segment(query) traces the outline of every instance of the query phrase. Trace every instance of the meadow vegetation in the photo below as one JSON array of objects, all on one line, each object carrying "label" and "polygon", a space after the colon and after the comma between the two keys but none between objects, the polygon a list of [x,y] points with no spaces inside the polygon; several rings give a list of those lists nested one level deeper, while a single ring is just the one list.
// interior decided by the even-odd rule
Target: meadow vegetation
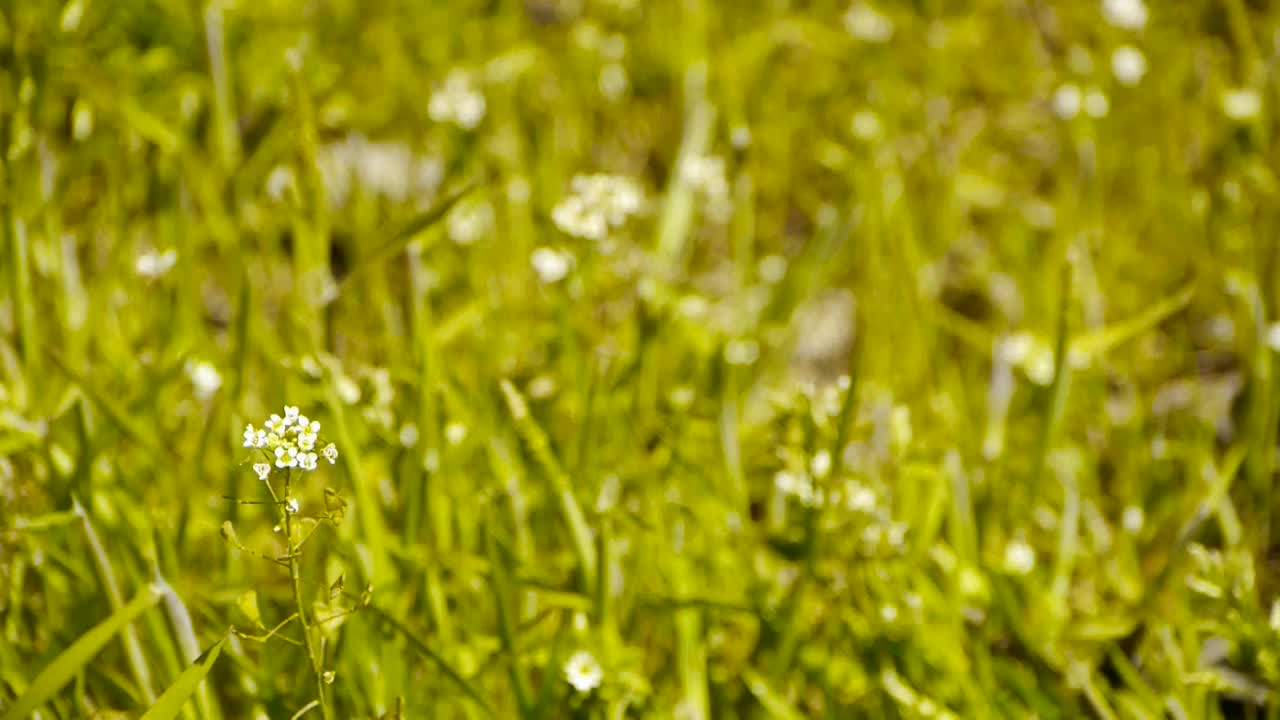
[{"label": "meadow vegetation", "polygon": [[365,0],[0,0],[0,718],[672,718],[1280,718],[1280,500],[1275,481],[1280,416],[1279,99],[1280,17],[1264,0],[1102,1]]}]

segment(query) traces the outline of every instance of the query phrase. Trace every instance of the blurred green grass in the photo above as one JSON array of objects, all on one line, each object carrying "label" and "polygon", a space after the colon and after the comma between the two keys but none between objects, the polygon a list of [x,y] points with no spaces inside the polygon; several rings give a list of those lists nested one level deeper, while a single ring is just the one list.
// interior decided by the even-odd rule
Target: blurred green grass
[{"label": "blurred green grass", "polygon": [[[219,537],[228,521],[244,547],[270,557],[286,552],[267,509],[226,499],[265,500],[239,435],[286,402],[319,419],[342,455],[297,489],[306,516],[323,514],[329,487],[350,504],[343,524],[318,531],[300,558],[310,619],[358,610],[319,632],[332,717],[717,718],[813,717],[1280,718],[1280,533],[1274,525],[1277,427],[1277,71],[1280,19],[1269,3],[1244,0],[906,3],[545,0],[466,2],[0,1],[0,712],[23,707],[62,668],[38,717],[131,717],[209,671],[183,718],[290,717],[316,699],[306,652],[282,639],[257,644],[227,630],[274,626],[295,610],[288,574]],[[583,650],[600,665],[600,687],[579,692],[565,666]],[[105,625],[114,635],[94,658],[63,652]]]}]

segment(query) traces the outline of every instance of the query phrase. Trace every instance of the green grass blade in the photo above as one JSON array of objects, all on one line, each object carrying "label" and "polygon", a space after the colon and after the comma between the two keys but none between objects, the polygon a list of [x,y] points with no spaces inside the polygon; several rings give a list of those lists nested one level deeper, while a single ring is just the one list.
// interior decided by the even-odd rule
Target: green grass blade
[{"label": "green grass blade", "polygon": [[170,720],[178,716],[188,701],[192,699],[204,679],[209,673],[219,656],[225,639],[225,635],[196,659],[194,663],[181,673],[174,683],[165,690],[154,705],[142,716],[141,720]]},{"label": "green grass blade", "polygon": [[87,632],[43,669],[25,692],[0,720],[18,720],[26,718],[47,701],[93,659],[112,638],[144,611],[154,606],[163,597],[163,592],[157,587],[148,587],[140,592],[122,608]]}]

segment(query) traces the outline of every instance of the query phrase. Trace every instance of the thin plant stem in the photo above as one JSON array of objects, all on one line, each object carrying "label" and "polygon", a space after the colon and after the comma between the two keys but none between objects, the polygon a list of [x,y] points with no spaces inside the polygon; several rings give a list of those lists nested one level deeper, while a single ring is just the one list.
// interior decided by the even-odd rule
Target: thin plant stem
[{"label": "thin plant stem", "polygon": [[[292,531],[293,518],[287,507],[282,510],[289,549],[288,565],[292,589],[298,620],[301,627],[305,646],[316,684],[317,700],[322,716],[326,720],[330,719],[330,712],[325,699],[325,686],[321,664],[321,659],[315,647],[301,592],[301,579],[299,559],[301,543],[295,544]],[[286,502],[290,495],[290,484],[292,472],[285,474],[285,494]]]}]

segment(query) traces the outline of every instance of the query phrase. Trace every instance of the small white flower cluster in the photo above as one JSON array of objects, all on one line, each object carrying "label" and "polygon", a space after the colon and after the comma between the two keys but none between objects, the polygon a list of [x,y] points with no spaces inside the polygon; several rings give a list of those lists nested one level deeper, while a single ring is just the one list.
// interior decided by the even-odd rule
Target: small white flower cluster
[{"label": "small white flower cluster", "polygon": [[1083,93],[1080,87],[1072,83],[1067,83],[1060,86],[1054,94],[1052,104],[1054,112],[1062,119],[1068,120],[1077,116],[1082,109],[1090,118],[1099,119],[1106,116],[1109,112],[1110,107],[1109,100],[1104,92],[1096,87],[1089,87]]},{"label": "small white flower cluster", "polygon": [[680,170],[681,178],[692,187],[704,202],[707,216],[715,222],[724,223],[730,219],[732,211],[729,188],[726,178],[725,164],[722,158],[715,156],[700,156],[687,159],[682,162]]},{"label": "small white flower cluster", "polygon": [[1103,15],[1107,23],[1119,28],[1130,30],[1140,30],[1146,25],[1148,18],[1148,10],[1143,0],[1103,0]]},{"label": "small white flower cluster", "polygon": [[485,96],[475,88],[470,75],[462,70],[453,70],[448,75],[442,85],[432,93],[428,106],[428,114],[434,122],[450,122],[466,130],[471,130],[477,127],[484,117],[486,110]]},{"label": "small white flower cluster", "polygon": [[1252,120],[1259,115],[1262,105],[1260,96],[1256,91],[1250,88],[1236,88],[1225,91],[1220,98],[1224,114],[1231,120],[1242,121]]},{"label": "small white flower cluster", "polygon": [[603,679],[603,670],[599,663],[589,651],[579,650],[572,655],[564,665],[564,672],[568,683],[574,687],[576,691],[585,693],[599,687]]},{"label": "small white flower cluster", "polygon": [[1144,54],[1138,49],[1129,45],[1125,45],[1116,49],[1112,54],[1111,63],[1113,74],[1121,85],[1128,87],[1135,87],[1147,72],[1148,66]]},{"label": "small white flower cluster", "polygon": [[866,3],[860,3],[852,6],[846,13],[843,19],[846,30],[852,35],[860,40],[871,43],[884,43],[891,39],[894,31],[894,25],[891,19]]},{"label": "small white flower cluster", "polygon": [[1008,541],[1004,550],[1003,567],[1006,572],[1015,575],[1027,575],[1034,569],[1036,562],[1035,550],[1024,540],[1019,538]]},{"label": "small white flower cluster", "polygon": [[449,238],[455,243],[462,246],[468,246],[491,232],[494,226],[495,219],[493,207],[488,201],[483,200],[464,202],[455,207],[449,214],[446,221],[446,228]]},{"label": "small white flower cluster", "polygon": [[[300,414],[297,406],[286,406],[284,417],[273,413],[260,430],[250,424],[246,426],[243,436],[243,447],[258,449],[273,455],[276,468],[285,469],[299,468],[305,471],[316,470],[318,455],[314,451],[320,429],[320,423]],[[331,442],[319,452],[332,464],[336,462],[338,451]],[[271,470],[269,463],[256,463],[253,470],[265,481]]]},{"label": "small white flower cluster", "polygon": [[552,221],[565,233],[581,238],[598,241],[606,240],[609,230],[621,227],[629,217],[638,213],[643,205],[643,192],[635,181],[625,176],[602,174],[576,175],[571,182],[572,194],[562,199],[552,211]]},{"label": "small white flower cluster", "polygon": [[[421,202],[433,197],[443,177],[444,168],[441,160],[433,156],[416,154],[407,143],[396,141],[373,141],[356,132],[321,148],[318,164],[330,204],[336,208],[343,208],[356,184],[367,192],[394,202],[401,202],[412,198]],[[274,171],[268,179],[268,194],[279,192],[281,199],[293,177],[291,172],[277,176]]]},{"label": "small white flower cluster", "polygon": [[574,263],[574,257],[570,252],[547,247],[540,247],[532,251],[530,258],[531,265],[543,284],[554,284],[567,276]]},{"label": "small white flower cluster", "polygon": [[161,253],[154,250],[150,250],[138,256],[135,262],[135,269],[137,274],[147,279],[153,280],[168,273],[176,265],[177,255],[176,250],[170,249]]},{"label": "small white flower cluster", "polygon": [[191,382],[197,397],[202,400],[206,400],[212,397],[222,385],[222,378],[217,369],[210,363],[203,361],[189,361],[185,364],[185,371]]}]

